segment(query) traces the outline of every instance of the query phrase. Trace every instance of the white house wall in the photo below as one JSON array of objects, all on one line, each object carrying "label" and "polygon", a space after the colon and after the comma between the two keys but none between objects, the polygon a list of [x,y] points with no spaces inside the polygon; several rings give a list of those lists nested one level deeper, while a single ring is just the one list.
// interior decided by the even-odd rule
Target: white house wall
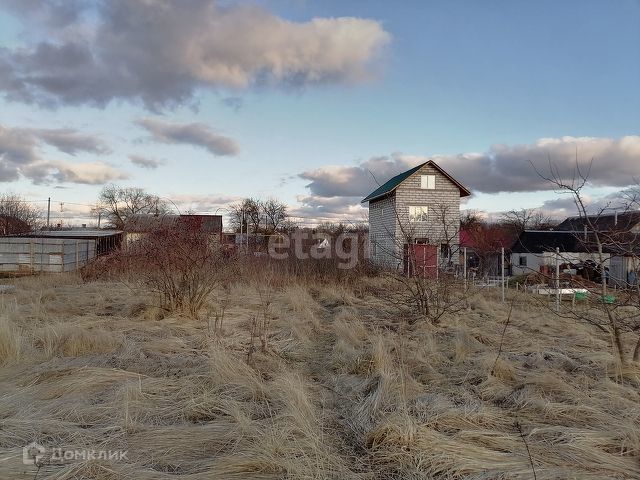
[{"label": "white house wall", "polygon": [[[555,267],[556,261],[556,252],[544,252],[542,253],[512,253],[511,258],[512,274],[516,276],[534,272],[539,272],[541,266]],[[581,263],[587,260],[592,260],[599,264],[598,253],[560,252],[558,259],[559,264],[568,263]],[[519,265],[519,260],[523,255],[527,260],[527,265],[523,267]],[[610,254],[603,254],[605,266],[609,266]]]}]

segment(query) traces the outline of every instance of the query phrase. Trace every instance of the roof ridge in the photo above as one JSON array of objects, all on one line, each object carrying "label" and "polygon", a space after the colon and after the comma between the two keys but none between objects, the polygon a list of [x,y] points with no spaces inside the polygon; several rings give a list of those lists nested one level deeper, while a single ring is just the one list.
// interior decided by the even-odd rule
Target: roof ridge
[{"label": "roof ridge", "polygon": [[361,203],[377,199],[393,191],[404,181],[425,165],[431,165],[435,168],[449,180],[457,186],[462,196],[467,196],[471,194],[469,190],[438,165],[438,164],[431,159],[396,175],[377,188],[363,199]]}]

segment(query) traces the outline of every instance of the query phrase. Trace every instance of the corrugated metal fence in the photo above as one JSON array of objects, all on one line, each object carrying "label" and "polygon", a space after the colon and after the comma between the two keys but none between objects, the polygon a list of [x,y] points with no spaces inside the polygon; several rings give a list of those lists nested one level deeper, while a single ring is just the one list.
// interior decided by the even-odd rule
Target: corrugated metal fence
[{"label": "corrugated metal fence", "polygon": [[62,273],[76,270],[85,265],[96,256],[96,240],[92,239],[15,237],[2,237],[0,241],[0,271],[7,273],[21,273],[25,274],[39,272]]}]

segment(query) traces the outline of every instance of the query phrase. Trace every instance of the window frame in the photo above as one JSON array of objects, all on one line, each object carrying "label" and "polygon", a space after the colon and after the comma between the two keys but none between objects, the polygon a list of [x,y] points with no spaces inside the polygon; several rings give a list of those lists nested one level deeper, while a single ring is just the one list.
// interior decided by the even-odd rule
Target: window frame
[{"label": "window frame", "polygon": [[[428,222],[428,206],[424,205],[408,205],[408,215],[410,223],[424,223]],[[412,214],[412,209],[421,209],[419,213],[419,219],[415,218],[418,216],[418,213]]]},{"label": "window frame", "polygon": [[519,255],[518,264],[519,267],[527,267],[528,260],[526,255]]},{"label": "window frame", "polygon": [[420,175],[421,178],[420,183],[420,188],[426,190],[435,190],[436,188],[436,175],[434,174],[423,174],[425,175]]}]

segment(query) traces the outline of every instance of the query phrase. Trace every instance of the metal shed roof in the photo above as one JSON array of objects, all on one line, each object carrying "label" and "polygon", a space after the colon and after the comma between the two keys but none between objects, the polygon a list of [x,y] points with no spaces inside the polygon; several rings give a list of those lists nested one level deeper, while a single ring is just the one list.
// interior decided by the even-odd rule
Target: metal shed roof
[{"label": "metal shed roof", "polygon": [[76,230],[44,231],[31,232],[23,234],[7,235],[8,238],[68,238],[81,239],[102,238],[120,234],[124,232],[117,230],[108,230],[86,229],[80,229]]},{"label": "metal shed roof", "polygon": [[[588,218],[589,222],[597,229],[601,231],[618,230],[629,230],[640,223],[640,211],[635,210],[633,211],[621,211],[617,213],[611,213],[596,215],[590,215]],[[561,231],[566,230],[579,230],[587,226],[587,218],[579,216],[573,216],[567,218],[554,229]]]}]

